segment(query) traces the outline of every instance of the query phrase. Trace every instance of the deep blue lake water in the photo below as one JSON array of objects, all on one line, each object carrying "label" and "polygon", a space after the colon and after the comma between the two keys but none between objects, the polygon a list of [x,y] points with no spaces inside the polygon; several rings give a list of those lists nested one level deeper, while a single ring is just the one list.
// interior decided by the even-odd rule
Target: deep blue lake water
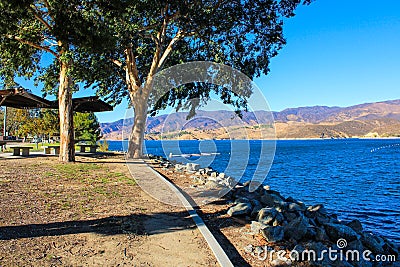
[{"label": "deep blue lake water", "polygon": [[[258,165],[265,178],[264,184],[269,184],[271,188],[280,192],[286,197],[291,196],[309,205],[323,203],[329,210],[338,214],[341,220],[359,219],[367,230],[376,232],[400,243],[400,139],[375,140],[343,139],[334,140],[287,140],[277,141],[274,160],[268,175],[265,177],[269,167],[268,160]],[[202,165],[209,165],[220,172],[224,172],[235,177],[242,177],[242,181],[251,179],[260,160],[261,144],[271,142],[254,140],[248,141],[237,141],[220,140],[216,141],[163,141],[163,149],[161,141],[146,141],[146,152],[157,155],[168,156],[170,152],[174,154],[209,152],[216,152],[221,154],[214,156],[202,157],[194,160]],[[109,150],[123,151],[123,141],[109,141]],[[173,158],[181,162],[186,159],[177,157]],[[243,176],[241,174],[242,166],[246,166]],[[268,157],[273,155],[268,153],[262,157]],[[228,172],[225,168],[231,163]],[[181,151],[174,151],[177,147]]]}]

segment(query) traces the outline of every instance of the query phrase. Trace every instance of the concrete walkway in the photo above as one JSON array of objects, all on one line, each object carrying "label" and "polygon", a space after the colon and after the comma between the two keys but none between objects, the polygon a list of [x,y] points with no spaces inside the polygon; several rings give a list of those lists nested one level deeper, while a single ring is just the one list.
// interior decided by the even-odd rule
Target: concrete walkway
[{"label": "concrete walkway", "polygon": [[207,227],[204,222],[191,205],[184,195],[180,192],[178,188],[150,167],[142,160],[128,160],[127,163],[128,168],[134,178],[142,189],[156,199],[166,204],[178,207],[184,207],[197,228],[197,233],[199,230],[203,238],[207,243],[208,247],[210,248],[218,262],[221,266],[228,267],[233,265],[225,252]]}]

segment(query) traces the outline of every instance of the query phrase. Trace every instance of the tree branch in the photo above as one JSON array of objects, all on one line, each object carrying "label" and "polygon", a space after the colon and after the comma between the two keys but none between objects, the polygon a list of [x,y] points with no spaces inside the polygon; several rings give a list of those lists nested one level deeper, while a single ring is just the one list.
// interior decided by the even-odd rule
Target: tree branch
[{"label": "tree branch", "polygon": [[162,56],[159,61],[157,68],[161,68],[163,65],[166,59],[172,50],[175,43],[179,41],[180,39],[184,37],[184,35],[180,30],[170,42],[164,52]]},{"label": "tree branch", "polygon": [[51,25],[43,19],[43,17],[39,15],[33,7],[34,5],[32,6],[31,4],[31,10],[33,13],[36,19],[40,21],[49,31],[52,31],[53,29]]},{"label": "tree branch", "polygon": [[[138,71],[136,63],[136,59],[133,53],[132,47],[130,46],[131,47],[127,47],[125,51],[126,55],[126,61],[127,65],[125,70],[126,74],[126,79],[128,87],[128,89],[132,92],[130,93],[135,93],[140,86],[141,86],[141,82],[139,78]],[[131,83],[133,83],[133,87],[132,89]]]},{"label": "tree branch", "polygon": [[113,63],[117,65],[118,67],[122,67],[123,64],[121,64],[123,63],[118,60],[110,58],[109,60]]},{"label": "tree branch", "polygon": [[9,39],[15,40],[22,43],[30,46],[37,49],[45,51],[50,53],[58,59],[59,57],[59,55],[48,47],[47,46],[43,46],[39,45],[27,40],[25,40],[19,37],[10,35],[6,35],[5,37]]}]

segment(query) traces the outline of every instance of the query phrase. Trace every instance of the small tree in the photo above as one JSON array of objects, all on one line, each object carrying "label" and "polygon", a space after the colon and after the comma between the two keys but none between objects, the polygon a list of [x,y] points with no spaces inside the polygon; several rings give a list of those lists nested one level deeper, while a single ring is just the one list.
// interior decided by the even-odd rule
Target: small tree
[{"label": "small tree", "polygon": [[81,113],[77,112],[74,116],[75,136],[76,140],[87,140],[92,144],[96,144],[97,141],[100,140],[101,136],[100,123],[99,123],[97,118],[94,113]]},{"label": "small tree", "polygon": [[206,102],[212,92],[218,94],[225,103],[233,105],[238,109],[245,108],[248,95],[240,96],[234,94],[225,88],[200,84],[194,84],[173,90],[148,108],[153,79],[157,72],[167,67],[190,61],[211,61],[228,65],[242,72],[251,78],[268,73],[270,58],[275,56],[285,43],[283,35],[283,17],[293,16],[295,8],[302,2],[309,4],[310,0],[229,0],[172,1],[168,0],[148,0],[144,1],[113,1],[99,6],[103,18],[116,38],[114,43],[105,53],[97,54],[90,51],[81,51],[80,68],[94,70],[86,79],[90,85],[97,86],[99,94],[106,96],[115,103],[119,103],[123,97],[128,97],[134,109],[134,123],[129,140],[129,157],[141,158],[146,119],[149,109],[155,112],[169,105],[179,108],[185,106],[193,110],[203,101],[187,101],[196,97]]}]

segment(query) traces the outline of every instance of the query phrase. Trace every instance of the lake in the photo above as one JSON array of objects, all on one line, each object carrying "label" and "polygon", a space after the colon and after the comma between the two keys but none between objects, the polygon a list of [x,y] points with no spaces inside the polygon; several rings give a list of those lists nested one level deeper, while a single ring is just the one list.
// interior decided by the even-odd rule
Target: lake
[{"label": "lake", "polygon": [[[209,165],[214,169],[245,181],[251,179],[257,167],[263,172],[265,179],[263,183],[270,185],[271,189],[279,191],[285,197],[291,196],[309,205],[323,203],[327,209],[339,215],[339,219],[347,220],[358,219],[362,222],[366,230],[379,233],[399,243],[400,239],[400,139],[334,139],[332,140],[280,140],[276,142],[276,149],[273,163],[267,176],[265,176],[269,168],[268,162],[273,155],[274,150],[271,141],[261,141],[257,140],[243,141],[216,140],[212,141],[146,141],[146,152],[152,154],[166,156],[170,153],[176,154],[189,153],[220,153],[217,155],[186,159],[181,157],[173,158],[179,161],[192,160],[204,166]],[[123,151],[127,143],[120,141],[108,141],[110,150]],[[261,156],[268,159],[260,164],[260,152],[263,143],[271,151]]]}]

